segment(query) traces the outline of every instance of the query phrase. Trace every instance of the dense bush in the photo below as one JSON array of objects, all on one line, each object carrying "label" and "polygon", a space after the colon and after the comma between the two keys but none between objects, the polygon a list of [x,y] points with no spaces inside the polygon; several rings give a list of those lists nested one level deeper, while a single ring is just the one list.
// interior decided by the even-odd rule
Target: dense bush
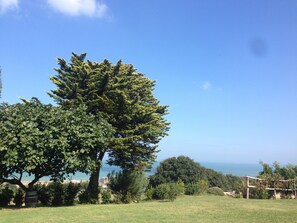
[{"label": "dense bush", "polygon": [[219,187],[226,191],[235,191],[238,193],[242,191],[244,187],[244,184],[242,178],[236,176],[230,175],[225,175],[214,170],[200,166],[200,164],[195,162],[188,157],[182,156],[177,157],[173,157],[165,160],[157,167],[157,171],[154,175],[150,176],[150,184],[153,188],[160,184],[169,183],[176,183],[179,179],[182,180],[188,189],[186,193],[190,194],[201,193],[197,191],[199,187],[194,184],[200,180],[204,180],[208,183],[209,187]]},{"label": "dense bush", "polygon": [[209,194],[220,196],[224,196],[224,192],[221,188],[217,187],[212,187],[208,189],[207,192]]},{"label": "dense bush", "polygon": [[168,183],[164,184],[161,184],[159,185],[154,189],[153,196],[152,196],[154,199],[163,200],[167,199],[172,201],[176,199],[179,194],[179,186],[175,183]]},{"label": "dense bush", "polygon": [[144,172],[138,171],[137,171],[124,170],[116,173],[109,174],[109,186],[118,201],[120,201],[124,203],[130,203],[136,201],[136,202],[140,201],[142,194],[144,194],[146,188],[148,184],[148,180],[146,175]]},{"label": "dense bush", "polygon": [[103,204],[106,204],[111,203],[111,198],[112,198],[110,189],[103,189],[101,193],[101,199]]},{"label": "dense bush", "polygon": [[17,207],[21,207],[24,201],[24,191],[22,189],[18,188],[14,196],[13,202],[14,202]]},{"label": "dense bush", "polygon": [[90,203],[90,197],[86,190],[84,189],[83,191],[82,189],[78,195],[79,203],[84,204]]},{"label": "dense bush", "polygon": [[39,184],[41,183],[37,184],[36,183],[35,187],[34,187],[38,194],[38,199],[44,207],[45,206],[49,206],[51,203],[51,194],[49,188],[44,184]]},{"label": "dense bush", "polygon": [[65,190],[65,195],[64,199],[65,205],[73,205],[76,197],[79,191],[80,184],[79,186],[79,184],[75,184],[71,182],[69,182],[66,186],[65,184],[66,189]]},{"label": "dense bush", "polygon": [[38,194],[38,199],[43,206],[57,206],[68,205],[72,205],[74,204],[81,187],[81,184],[71,183],[73,182],[66,183],[56,182],[52,182],[48,184],[36,184],[34,187]]},{"label": "dense bush", "polygon": [[14,197],[14,193],[12,189],[8,188],[10,187],[6,185],[4,188],[0,188],[0,207],[4,207],[8,206],[8,205],[13,198]]},{"label": "dense bush", "polygon": [[198,184],[196,183],[191,183],[187,185],[186,188],[185,194],[188,195],[194,195],[198,194],[199,188],[198,189]]},{"label": "dense bush", "polygon": [[197,195],[202,194],[206,192],[208,188],[208,182],[205,180],[200,180],[196,183],[191,183],[186,186],[186,192],[184,192],[188,195]]}]

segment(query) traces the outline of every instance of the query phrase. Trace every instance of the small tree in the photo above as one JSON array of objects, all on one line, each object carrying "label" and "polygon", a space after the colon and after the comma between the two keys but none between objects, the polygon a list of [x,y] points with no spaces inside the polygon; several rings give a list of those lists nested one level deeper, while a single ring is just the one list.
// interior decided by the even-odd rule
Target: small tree
[{"label": "small tree", "polygon": [[120,195],[121,201],[125,203],[129,203],[133,201],[140,201],[141,197],[141,196],[145,191],[146,188],[148,184],[148,180],[144,172],[142,171],[134,171],[125,170],[115,173],[113,173],[108,176],[110,180],[109,186],[113,193]]}]

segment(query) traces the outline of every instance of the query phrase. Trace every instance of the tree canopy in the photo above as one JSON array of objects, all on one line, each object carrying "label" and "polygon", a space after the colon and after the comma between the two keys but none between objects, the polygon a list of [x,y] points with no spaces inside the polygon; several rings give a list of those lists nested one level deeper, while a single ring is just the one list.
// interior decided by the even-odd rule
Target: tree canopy
[{"label": "tree canopy", "polygon": [[[113,139],[110,143],[107,150],[97,149],[97,155],[93,157],[99,161],[101,161],[106,153],[108,153],[108,163],[112,165],[116,165],[126,169],[139,169],[150,168],[156,158],[157,146],[162,137],[164,137],[169,128],[169,124],[164,118],[168,111],[168,107],[160,105],[158,100],[154,97],[153,93],[155,82],[145,77],[142,73],[136,72],[136,69],[130,64],[124,64],[120,61],[113,66],[107,59],[100,63],[87,60],[85,62],[86,54],[77,55],[73,52],[69,65],[64,59],[58,58],[59,68],[56,68],[57,74],[51,77],[52,82],[58,87],[48,94],[53,97],[59,105],[65,108],[69,108],[74,107],[80,104],[85,104],[91,114],[101,114],[114,129]],[[90,179],[90,184],[94,183],[94,188],[98,187],[97,186],[99,170],[98,169]]]},{"label": "tree canopy", "polygon": [[186,185],[196,183],[200,180],[204,180],[207,181],[210,187],[219,187],[225,190],[237,190],[241,189],[243,185],[242,183],[242,179],[239,177],[231,175],[225,175],[216,171],[202,166],[188,157],[184,156],[179,156],[177,157],[172,157],[165,160],[161,162],[157,168],[157,172],[150,176],[150,184],[154,187],[161,184],[178,182],[178,180],[182,180]]},{"label": "tree canopy", "polygon": [[[6,182],[19,185],[23,190],[30,190],[37,181],[42,177],[48,176],[54,179],[63,179],[66,175],[80,171],[85,172],[89,170],[95,169],[97,164],[91,159],[89,155],[94,147],[106,148],[107,141],[112,132],[112,128],[104,119],[88,114],[85,107],[81,106],[68,110],[63,110],[58,107],[42,104],[38,99],[34,98],[30,101],[26,101],[12,105],[4,103],[0,105],[0,182]],[[27,187],[22,184],[22,178],[26,175],[34,177]]]}]

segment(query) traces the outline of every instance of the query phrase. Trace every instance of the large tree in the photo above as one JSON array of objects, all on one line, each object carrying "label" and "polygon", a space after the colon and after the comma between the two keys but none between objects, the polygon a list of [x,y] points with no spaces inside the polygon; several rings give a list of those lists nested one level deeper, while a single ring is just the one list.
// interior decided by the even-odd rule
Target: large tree
[{"label": "large tree", "polygon": [[[53,179],[63,180],[67,174],[72,174],[78,171],[83,171],[95,169],[95,163],[89,156],[91,147],[105,147],[112,130],[111,126],[104,120],[88,114],[85,107],[81,106],[68,110],[62,110],[61,108],[42,104],[37,98],[30,101],[26,101],[12,105],[4,103],[0,105],[0,182],[6,182],[18,185],[25,191],[29,191],[33,190],[33,185],[41,178],[47,176]],[[31,177],[31,182],[27,185],[23,185],[23,177],[27,175]]]},{"label": "large tree", "polygon": [[[156,157],[158,143],[166,134],[169,128],[169,123],[163,118],[167,113],[168,107],[160,105],[158,100],[154,97],[153,93],[155,82],[145,77],[142,73],[136,72],[136,69],[130,64],[124,64],[120,61],[113,66],[107,59],[100,63],[87,60],[85,61],[86,54],[77,55],[73,53],[70,64],[63,59],[58,59],[59,68],[55,69],[57,74],[51,77],[52,82],[58,87],[49,93],[56,101],[59,104],[66,108],[74,107],[80,104],[85,104],[88,108],[90,113],[95,114],[101,114],[115,128],[115,134],[107,150],[100,148],[96,148],[92,158],[99,162],[108,154],[108,163],[112,165],[116,165],[126,169],[139,168],[137,169],[150,168]],[[88,189],[89,194],[95,194],[98,183],[100,167],[91,174]]]}]

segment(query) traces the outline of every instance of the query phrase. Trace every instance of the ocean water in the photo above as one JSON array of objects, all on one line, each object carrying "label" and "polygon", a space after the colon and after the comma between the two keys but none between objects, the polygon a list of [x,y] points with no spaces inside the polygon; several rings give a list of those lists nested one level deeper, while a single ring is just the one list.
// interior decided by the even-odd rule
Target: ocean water
[{"label": "ocean water", "polygon": [[[253,164],[225,163],[203,162],[199,164],[204,167],[212,169],[223,174],[231,174],[237,176],[257,176],[260,171],[262,170],[262,166],[259,164]],[[120,169],[119,167],[104,165],[101,170],[100,174],[100,178],[105,177],[110,173],[113,171],[119,171]],[[79,180],[88,180],[89,176],[85,174],[82,173],[78,173],[73,176],[72,175],[72,179]],[[159,167],[160,162],[156,162],[153,166],[153,168],[146,174],[150,175],[156,173],[157,169],[158,165]]]},{"label": "ocean water", "polygon": [[[256,164],[228,163],[203,162],[202,162],[200,162],[200,165],[204,167],[212,169],[223,174],[231,174],[237,176],[257,176],[260,171],[262,170],[262,166],[260,164]],[[118,167],[114,166],[110,166],[106,164],[104,164],[100,172],[100,178],[106,177],[107,175],[113,171],[118,171],[121,169]],[[82,180],[84,181],[89,179],[89,175],[82,173],[79,172],[69,178],[72,180]],[[146,173],[149,175],[154,174],[157,170],[158,165],[159,166],[160,162],[156,162],[153,166],[153,168],[148,172]],[[40,180],[44,181],[48,181],[50,179],[47,177],[45,177]],[[25,177],[24,180],[32,180],[32,177]]]}]

